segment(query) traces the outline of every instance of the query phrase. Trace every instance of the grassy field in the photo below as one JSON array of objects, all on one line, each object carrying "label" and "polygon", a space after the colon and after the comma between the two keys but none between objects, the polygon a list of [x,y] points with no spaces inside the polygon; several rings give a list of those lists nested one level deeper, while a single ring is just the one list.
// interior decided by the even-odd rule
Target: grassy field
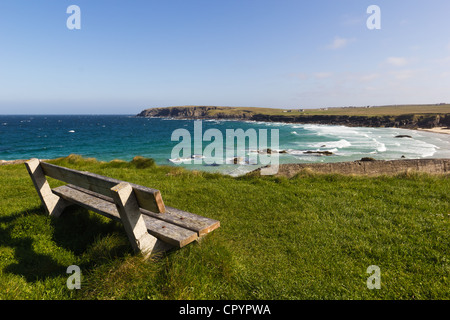
[{"label": "grassy field", "polygon": [[386,106],[373,106],[369,108],[365,107],[346,107],[306,109],[302,112],[298,111],[301,108],[293,109],[260,108],[256,107],[252,108],[248,107],[219,107],[219,109],[209,111],[209,115],[213,116],[218,113],[235,114],[240,114],[244,112],[251,114],[285,115],[338,115],[361,116],[397,116],[407,114],[450,114],[450,104],[445,104],[443,105],[408,105]]},{"label": "grassy field", "polygon": [[[68,208],[58,220],[46,216],[24,165],[0,166],[0,299],[450,299],[450,261],[450,180],[448,176],[406,175],[370,178],[305,173],[290,179],[270,177],[232,177],[188,171],[173,167],[157,167],[151,161],[103,163],[73,156],[53,163],[73,168],[84,170],[160,189],[167,205],[179,208],[221,221],[221,227],[199,241],[146,262],[133,254],[122,225],[83,209]],[[66,268],[77,264],[82,270],[81,290],[68,290]],[[369,265],[378,265],[381,271],[381,289],[369,290],[365,284],[369,275],[365,272]],[[52,180],[50,185],[55,186],[60,182]]]}]

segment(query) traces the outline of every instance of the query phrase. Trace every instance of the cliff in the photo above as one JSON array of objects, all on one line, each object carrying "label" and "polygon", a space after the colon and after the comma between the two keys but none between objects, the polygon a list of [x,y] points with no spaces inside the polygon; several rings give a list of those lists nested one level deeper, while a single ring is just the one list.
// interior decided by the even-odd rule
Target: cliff
[{"label": "cliff", "polygon": [[207,118],[209,110],[216,110],[218,107],[198,107],[195,106],[191,107],[178,107],[156,108],[148,109],[144,110],[136,116],[141,117],[160,117],[183,118]]},{"label": "cliff", "polygon": [[303,115],[288,117],[290,116],[277,116],[257,115],[259,114],[253,116],[251,120],[261,121],[276,122],[302,123],[313,124],[339,125],[363,127],[393,127],[413,129],[420,128],[430,128],[442,126],[450,126],[450,115],[415,115],[415,114],[396,116],[359,116],[337,115]]},{"label": "cliff", "polygon": [[245,108],[221,107],[209,106],[188,106],[186,107],[177,107],[153,108],[144,110],[136,116],[141,117],[166,117],[177,118],[200,119],[225,119],[276,122],[315,124],[338,125],[365,127],[393,127],[413,129],[421,128],[446,127],[450,127],[450,113],[434,114],[413,114],[391,115],[369,115],[365,116],[357,115],[329,115],[325,114],[315,115],[289,114],[284,115],[259,112],[259,109]]}]

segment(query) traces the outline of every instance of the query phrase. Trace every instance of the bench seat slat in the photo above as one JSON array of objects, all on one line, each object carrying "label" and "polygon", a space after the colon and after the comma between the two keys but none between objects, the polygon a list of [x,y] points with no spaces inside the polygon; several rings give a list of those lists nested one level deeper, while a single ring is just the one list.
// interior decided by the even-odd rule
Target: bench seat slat
[{"label": "bench seat slat", "polygon": [[[120,216],[114,203],[108,200],[105,196],[101,197],[80,190],[80,188],[75,188],[67,185],[52,189],[53,193],[68,201],[81,206],[87,209],[98,213],[117,221],[121,221]],[[161,240],[177,247],[182,247],[197,239],[198,237],[196,232],[181,227],[155,218],[147,215],[143,215],[144,221],[149,233]]]},{"label": "bench seat slat", "polygon": [[[220,226],[220,221],[204,217],[185,211],[177,209],[172,207],[166,206],[166,212],[163,214],[161,214],[140,208],[142,214],[162,220],[196,232],[197,232],[198,236],[200,237],[214,230]],[[112,198],[98,194],[92,191],[86,190],[77,186],[71,185],[69,183],[68,187],[84,192],[103,199],[110,202],[114,202]]]},{"label": "bench seat slat", "polygon": [[198,236],[200,237],[216,229],[220,226],[220,221],[204,217],[188,212],[171,207],[166,206],[166,213],[162,214],[158,214],[141,208],[141,212],[145,215],[151,216],[183,227],[191,230],[197,232]]}]

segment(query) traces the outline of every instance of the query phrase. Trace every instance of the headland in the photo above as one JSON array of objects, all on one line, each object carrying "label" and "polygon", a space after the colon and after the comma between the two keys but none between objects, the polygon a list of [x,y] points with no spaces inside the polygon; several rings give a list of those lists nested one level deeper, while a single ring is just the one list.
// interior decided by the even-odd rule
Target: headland
[{"label": "headland", "polygon": [[419,129],[442,133],[450,133],[450,104],[436,104],[434,105],[414,105],[380,106],[328,108],[310,109],[287,109],[244,107],[197,106],[180,106],[146,109],[139,113],[137,117],[154,117],[188,119],[206,119],[252,121],[331,125],[340,125],[358,127],[391,127],[409,129]]}]

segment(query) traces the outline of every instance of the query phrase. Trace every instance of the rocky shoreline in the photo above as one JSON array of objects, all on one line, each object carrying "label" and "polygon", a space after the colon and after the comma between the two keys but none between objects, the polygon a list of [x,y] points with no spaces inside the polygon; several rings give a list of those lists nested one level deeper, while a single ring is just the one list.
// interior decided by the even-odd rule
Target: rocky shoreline
[{"label": "rocky shoreline", "polygon": [[[392,175],[418,173],[424,173],[434,175],[450,174],[450,159],[413,159],[391,160],[381,160],[361,159],[363,160],[331,163],[316,163],[306,164],[302,163],[292,164],[280,164],[275,176],[281,176],[291,178],[298,174],[312,172],[312,173],[327,174],[359,175],[368,176]],[[261,175],[261,167],[249,173],[249,175]]]},{"label": "rocky shoreline", "polygon": [[313,124],[336,125],[341,125],[357,127],[391,127],[409,129],[423,129],[444,128],[440,133],[449,132],[450,122],[450,114],[407,114],[395,116],[362,116],[340,115],[303,115],[301,114],[275,115],[256,113],[249,110],[235,109],[231,108],[232,112],[224,112],[222,107],[210,107],[196,106],[194,107],[178,107],[156,108],[147,109],[138,114],[137,117],[159,117],[163,118],[196,119],[240,120],[251,121],[274,122]]}]

